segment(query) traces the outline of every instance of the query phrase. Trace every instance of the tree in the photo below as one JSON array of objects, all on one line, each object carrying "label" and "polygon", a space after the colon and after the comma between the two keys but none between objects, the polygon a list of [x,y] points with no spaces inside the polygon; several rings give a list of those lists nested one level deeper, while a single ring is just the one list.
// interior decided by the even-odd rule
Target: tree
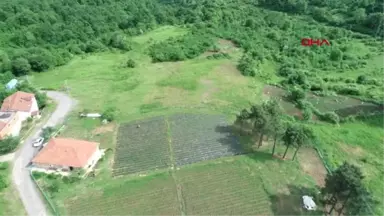
[{"label": "tree", "polygon": [[353,197],[360,196],[364,191],[362,181],[364,177],[359,167],[345,162],[333,172],[328,174],[327,175],[325,181],[325,186],[322,190],[322,194],[326,197],[330,196],[330,200],[332,205],[329,211],[330,215],[338,202],[342,202],[342,210],[350,198],[355,198]]},{"label": "tree", "polygon": [[297,125],[293,123],[288,123],[288,124],[282,137],[283,142],[286,147],[283,157],[284,158],[285,158],[288,151],[289,147],[293,146],[296,142],[298,138],[299,134],[299,129]]},{"label": "tree", "polygon": [[254,133],[258,134],[259,138],[258,144],[258,148],[260,148],[262,146],[262,142],[265,134],[268,132],[268,119],[267,114],[261,105],[255,105],[251,107],[251,110],[250,117],[253,121],[253,133]]},{"label": "tree", "polygon": [[296,148],[296,150],[293,155],[292,160],[294,160],[299,150],[302,146],[307,144],[312,140],[315,138],[314,134],[311,128],[306,127],[302,125],[301,125],[297,127],[298,131],[298,136],[295,143],[293,144]]},{"label": "tree", "polygon": [[281,118],[282,120],[282,117],[283,109],[275,98],[273,98],[263,103],[262,106],[265,111],[268,115],[268,126],[267,135],[272,135],[274,144],[273,142],[272,157],[274,154],[276,145],[278,137],[279,136],[280,136],[283,129]]},{"label": "tree", "polygon": [[20,57],[12,61],[12,71],[16,76],[20,76],[28,74],[31,69],[31,65],[29,63],[27,59],[23,58]]},{"label": "tree", "polygon": [[295,87],[290,90],[289,93],[289,99],[293,101],[293,102],[297,102],[301,100],[304,100],[306,97],[306,92],[302,89],[298,87],[295,86]]}]

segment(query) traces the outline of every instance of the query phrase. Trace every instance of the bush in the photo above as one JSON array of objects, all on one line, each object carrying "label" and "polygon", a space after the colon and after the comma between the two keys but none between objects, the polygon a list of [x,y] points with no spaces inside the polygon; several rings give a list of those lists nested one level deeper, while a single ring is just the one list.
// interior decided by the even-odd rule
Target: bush
[{"label": "bush", "polygon": [[256,72],[257,62],[248,54],[244,54],[240,60],[238,65],[237,67],[241,73],[245,76],[252,76],[252,77],[256,76]]},{"label": "bush", "polygon": [[296,102],[301,101],[299,100],[304,100],[306,97],[306,92],[302,89],[297,87],[293,87],[295,88],[290,89],[288,93],[288,97],[291,101]]},{"label": "bush", "polygon": [[33,177],[37,180],[42,178],[46,176],[46,174],[42,172],[32,172]]},{"label": "bush", "polygon": [[305,108],[303,111],[303,119],[306,121],[310,121],[312,118],[313,114],[311,109],[309,108]]},{"label": "bush", "polygon": [[47,186],[47,190],[52,194],[55,193],[59,191],[59,185],[57,181],[53,181]]},{"label": "bush", "polygon": [[135,68],[136,67],[136,63],[133,59],[129,59],[126,63],[126,67],[131,68]]},{"label": "bush", "polygon": [[324,113],[320,116],[321,120],[325,121],[330,123],[337,124],[340,122],[340,117],[334,112],[328,112]]},{"label": "bush", "polygon": [[43,137],[45,141],[48,141],[51,137],[51,135],[55,132],[55,128],[53,127],[46,127],[42,129],[41,137]]},{"label": "bush", "polygon": [[64,176],[62,179],[65,184],[72,184],[79,181],[81,178],[77,176],[72,176],[72,175],[70,176]]},{"label": "bush", "polygon": [[9,183],[7,179],[7,176],[3,175],[0,174],[0,192],[2,191],[9,186]]},{"label": "bush", "polygon": [[0,154],[6,154],[10,153],[16,149],[20,141],[18,137],[15,137],[9,136],[1,140],[0,141]]},{"label": "bush", "polygon": [[109,108],[108,108],[103,112],[102,117],[102,118],[107,120],[108,121],[113,121],[115,119],[115,115],[116,109],[111,107]]},{"label": "bush", "polygon": [[12,61],[12,71],[14,75],[19,76],[25,75],[29,73],[31,69],[31,65],[29,63],[27,59],[23,58],[20,57]]}]

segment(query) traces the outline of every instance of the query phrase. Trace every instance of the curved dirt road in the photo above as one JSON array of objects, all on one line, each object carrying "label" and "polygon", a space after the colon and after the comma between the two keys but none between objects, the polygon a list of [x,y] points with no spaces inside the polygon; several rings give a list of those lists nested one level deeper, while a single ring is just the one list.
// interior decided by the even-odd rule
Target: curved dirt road
[{"label": "curved dirt road", "polygon": [[47,91],[47,96],[57,102],[57,106],[55,111],[54,111],[45,125],[39,125],[35,128],[33,133],[29,137],[25,139],[20,150],[16,154],[14,160],[14,164],[12,172],[12,179],[19,193],[24,206],[28,215],[33,216],[44,216],[48,215],[44,202],[38,190],[33,182],[30,177],[29,171],[26,167],[30,162],[37,152],[37,149],[32,147],[31,143],[33,139],[37,138],[41,132],[42,128],[49,126],[54,126],[62,122],[67,114],[71,111],[76,104],[76,101],[72,99],[64,93],[59,92]]}]

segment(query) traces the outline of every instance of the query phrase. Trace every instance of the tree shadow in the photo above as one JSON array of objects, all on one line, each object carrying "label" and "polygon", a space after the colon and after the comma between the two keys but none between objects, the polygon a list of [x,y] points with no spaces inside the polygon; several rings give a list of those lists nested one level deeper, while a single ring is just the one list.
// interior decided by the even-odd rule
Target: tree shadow
[{"label": "tree shadow", "polygon": [[274,159],[277,160],[279,159],[272,157],[271,153],[262,151],[257,151],[254,149],[255,141],[248,131],[241,130],[237,126],[231,125],[224,125],[226,126],[221,125],[216,127],[215,131],[222,134],[226,135],[217,140],[223,145],[229,146],[230,151],[235,155],[246,155],[250,158],[254,160],[264,162],[262,161],[272,160]]},{"label": "tree shadow", "polygon": [[218,138],[218,142],[225,146],[227,146],[229,151],[235,155],[238,155],[246,153],[246,152],[242,145],[241,144],[241,137],[237,134],[234,126],[230,125],[217,125],[214,131],[221,134],[220,138]]},{"label": "tree shadow", "polygon": [[[320,198],[320,194],[317,188],[310,188],[293,185],[288,185],[288,191],[290,192],[277,194],[275,195],[271,195],[270,198],[272,205],[272,210],[275,216],[276,215],[324,215],[322,202]],[[317,210],[311,211],[307,210],[303,208],[303,202],[302,197],[303,195],[311,196],[316,204],[317,206]]]}]

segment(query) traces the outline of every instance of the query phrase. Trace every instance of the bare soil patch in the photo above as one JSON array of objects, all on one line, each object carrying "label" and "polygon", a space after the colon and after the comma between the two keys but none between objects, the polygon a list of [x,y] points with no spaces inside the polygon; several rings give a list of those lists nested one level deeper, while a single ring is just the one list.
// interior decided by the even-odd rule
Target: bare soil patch
[{"label": "bare soil patch", "polygon": [[312,177],[321,188],[325,185],[325,178],[327,174],[327,171],[324,166],[315,149],[309,148],[301,148],[298,154],[298,159],[301,167],[303,171]]},{"label": "bare soil patch", "polygon": [[206,89],[201,96],[201,100],[203,103],[207,103],[211,98],[212,94],[213,94],[218,91],[218,89],[215,85],[213,81],[208,79],[201,79],[200,82],[205,88]]},{"label": "bare soil patch", "polygon": [[94,134],[101,134],[109,132],[113,132],[115,128],[115,124],[111,123],[108,123],[108,124],[100,126],[101,127],[98,127],[91,132]]},{"label": "bare soil patch", "polygon": [[352,154],[352,155],[360,157],[364,155],[364,151],[361,147],[357,146],[353,146],[346,143],[343,143],[339,142],[338,144],[342,150],[348,154]]}]

